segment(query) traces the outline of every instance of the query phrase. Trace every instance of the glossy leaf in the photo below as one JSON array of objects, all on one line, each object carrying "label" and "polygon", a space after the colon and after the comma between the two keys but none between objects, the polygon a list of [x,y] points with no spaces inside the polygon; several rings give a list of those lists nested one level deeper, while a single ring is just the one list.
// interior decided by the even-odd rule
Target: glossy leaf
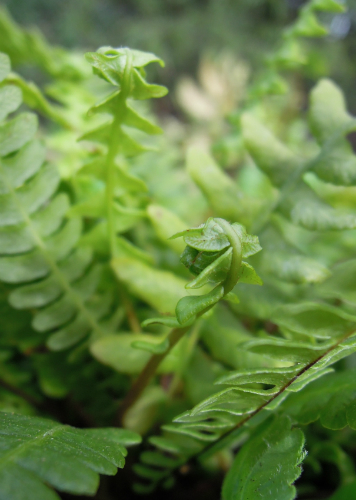
[{"label": "glossy leaf", "polygon": [[270,420],[261,426],[249,442],[242,447],[224,481],[222,495],[223,500],[246,500],[259,497],[269,500],[293,500],[296,495],[296,488],[292,485],[301,473],[300,465],[305,456],[304,447],[304,436],[300,429],[291,429],[291,423],[287,417],[281,417],[280,419]]},{"label": "glossy leaf", "polygon": [[185,324],[200,313],[201,313],[215,304],[223,297],[224,293],[224,289],[222,286],[218,286],[210,292],[204,295],[194,296],[187,296],[180,299],[176,307],[176,313],[178,321],[181,325]]},{"label": "glossy leaf", "polygon": [[127,430],[111,428],[101,429],[78,429],[42,418],[25,416],[13,414],[1,413],[0,418],[1,459],[0,474],[2,487],[0,497],[4,499],[10,498],[17,499],[29,498],[29,494],[43,500],[54,500],[59,498],[49,486],[65,492],[92,495],[96,492],[99,484],[99,474],[115,475],[118,467],[123,468],[127,452],[124,446],[140,443],[139,436]]}]

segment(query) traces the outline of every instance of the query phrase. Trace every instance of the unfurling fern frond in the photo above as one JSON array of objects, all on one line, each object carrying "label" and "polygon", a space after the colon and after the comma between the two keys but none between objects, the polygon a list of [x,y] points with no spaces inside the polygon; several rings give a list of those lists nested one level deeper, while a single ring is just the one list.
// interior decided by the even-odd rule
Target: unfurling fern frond
[{"label": "unfurling fern frond", "polygon": [[46,500],[60,500],[52,488],[77,495],[94,495],[99,485],[99,474],[115,475],[118,467],[123,469],[127,452],[126,447],[140,443],[140,437],[135,433],[127,430],[111,428],[91,429],[78,429],[46,419],[0,412],[0,498],[4,500],[8,499],[17,500],[37,499]]},{"label": "unfurling fern frond", "polygon": [[[91,266],[91,253],[89,249],[76,247],[81,231],[81,221],[79,217],[66,220],[65,215],[69,207],[68,195],[58,192],[59,175],[55,167],[45,161],[45,151],[43,146],[36,138],[37,118],[34,114],[25,112],[0,124],[0,280],[13,286],[9,290],[9,301],[14,308],[35,310],[32,325],[38,332],[52,332],[47,343],[52,350],[63,349],[76,343],[92,331],[98,334],[104,332],[100,320],[110,312],[112,297],[96,295],[101,272],[100,266]],[[0,107],[2,118],[17,109],[21,102],[21,93],[17,87],[6,85],[0,88]],[[10,66],[7,56],[1,55],[0,63],[1,81],[9,74]]]},{"label": "unfurling fern frond", "polygon": [[100,114],[111,115],[99,127],[83,135],[81,139],[95,142],[101,144],[79,173],[83,175],[88,175],[100,180],[105,189],[74,207],[72,213],[99,218],[99,222],[94,228],[95,235],[110,234],[104,245],[109,241],[111,256],[117,256],[121,241],[116,238],[117,233],[126,231],[137,223],[147,213],[129,195],[134,193],[139,200],[138,194],[148,190],[143,181],[128,171],[127,159],[150,149],[139,142],[134,136],[138,134],[158,134],[162,132],[160,128],[151,122],[132,106],[131,101],[162,97],[167,93],[167,88],[147,83],[145,79],[145,66],[156,61],[163,67],[163,62],[153,54],[124,48],[116,49],[104,47],[95,52],[86,54],[87,61],[92,65],[94,73],[117,88],[109,96],[89,110],[90,114]]},{"label": "unfurling fern frond", "polygon": [[[213,308],[216,303],[223,299],[234,302],[238,302],[238,298],[233,294],[232,290],[239,281],[254,284],[263,284],[253,268],[241,259],[257,253],[261,250],[257,237],[247,234],[243,226],[237,223],[231,224],[223,219],[209,218],[206,223],[197,228],[189,229],[173,235],[173,239],[183,237],[187,246],[182,255],[181,260],[196,276],[195,280],[186,285],[186,289],[200,288],[206,285],[213,285],[212,289],[203,295],[185,296],[178,301],[175,309],[176,317],[153,318],[145,321],[143,326],[156,323],[173,328],[168,335],[163,338],[160,344],[149,342],[135,342],[135,347],[154,353],[122,402],[119,414],[119,421],[122,421],[128,409],[134,404],[153,377],[162,361],[190,328],[195,321]],[[98,343],[93,349],[101,349]]]},{"label": "unfurling fern frond", "polygon": [[176,306],[176,316],[180,325],[193,320],[208,310],[221,299],[235,302],[239,299],[233,294],[232,290],[238,282],[261,285],[262,281],[251,266],[242,259],[255,254],[261,250],[257,236],[247,235],[243,226],[237,223],[230,224],[223,219],[215,218],[210,218],[207,222],[198,228],[186,230],[176,234],[172,238],[183,237],[187,246],[182,255],[181,262],[197,277],[185,287],[188,289],[200,288],[209,283],[214,285],[213,289],[205,295],[193,296],[188,296],[181,299]]}]

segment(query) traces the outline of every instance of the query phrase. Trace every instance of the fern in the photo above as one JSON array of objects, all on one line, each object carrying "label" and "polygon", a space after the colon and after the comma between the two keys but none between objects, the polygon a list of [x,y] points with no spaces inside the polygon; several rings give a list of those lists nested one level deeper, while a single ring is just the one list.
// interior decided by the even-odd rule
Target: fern
[{"label": "fern", "polygon": [[[352,495],[355,473],[350,457],[356,423],[354,370],[350,356],[356,352],[356,328],[354,276],[356,162],[348,137],[356,128],[356,120],[348,111],[341,91],[331,80],[323,79],[311,90],[308,121],[296,109],[279,117],[281,107],[292,105],[287,83],[292,71],[310,66],[307,38],[327,35],[317,12],[341,13],[344,6],[333,0],[313,0],[303,6],[295,22],[285,30],[277,49],[267,58],[265,68],[241,98],[241,107],[228,117],[235,137],[220,138],[212,149],[239,147],[237,166],[229,163],[229,173],[222,170],[218,161],[191,136],[198,123],[169,133],[163,141],[152,137],[162,132],[148,117],[150,110],[142,101],[165,96],[166,88],[146,82],[145,67],[152,63],[164,64],[156,55],[127,48],[104,47],[86,55],[87,63],[76,64],[76,56],[48,45],[38,34],[20,28],[0,12],[0,46],[18,63],[27,62],[43,69],[53,80],[44,91],[11,72],[8,57],[0,53],[0,295],[3,333],[0,344],[0,404],[1,410],[48,414],[74,425],[95,427],[83,430],[30,416],[2,413],[0,467],[3,498],[58,498],[51,488],[75,494],[95,494],[99,473],[111,475],[124,465],[125,445],[139,443],[138,435],[119,429],[96,427],[115,423],[148,435],[148,446],[133,467],[140,479],[134,488],[141,493],[172,486],[175,476],[198,463],[210,471],[230,468],[222,485],[223,500],[261,498],[282,500],[295,498],[303,459],[306,467],[305,492],[326,462],[339,470],[339,496]],[[38,128],[37,115],[18,109],[23,103],[54,122],[53,128]],[[178,168],[183,144],[188,143],[185,172]],[[288,124],[299,128],[289,135]]]},{"label": "fern", "polygon": [[126,430],[110,428],[102,429],[78,429],[41,418],[12,414],[0,413],[0,434],[1,450],[0,457],[1,499],[23,499],[36,498],[46,500],[53,500],[59,498],[52,488],[62,491],[76,494],[94,495],[99,484],[99,474],[115,475],[118,468],[123,468],[125,463],[126,447],[139,443],[139,435]]},{"label": "fern", "polygon": [[[94,176],[105,184],[105,190],[98,194],[75,207],[72,213],[99,218],[106,216],[106,222],[100,222],[107,226],[109,244],[111,255],[117,257],[121,241],[116,238],[117,233],[125,231],[133,226],[146,213],[138,208],[127,205],[127,195],[134,193],[138,194],[147,190],[144,182],[128,172],[127,158],[138,154],[148,149],[133,138],[128,131],[136,130],[149,134],[161,134],[161,129],[152,123],[133,108],[129,100],[144,100],[163,96],[168,92],[164,87],[146,83],[144,66],[155,61],[162,65],[162,61],[153,54],[127,49],[113,49],[109,47],[105,47],[94,53],[88,53],[85,58],[92,65],[94,73],[104,80],[115,86],[116,90],[89,110],[90,114],[103,113],[111,115],[110,119],[105,121],[97,128],[83,135],[80,139],[99,142],[104,147],[93,155],[87,165],[81,170],[81,174]],[[101,230],[100,224],[93,229],[98,234]]]},{"label": "fern", "polygon": [[295,487],[291,485],[301,473],[300,464],[306,455],[303,450],[304,440],[302,432],[298,429],[291,429],[291,424],[287,417],[281,417],[280,419],[268,420],[261,425],[253,437],[241,450],[235,460],[224,481],[222,496],[223,500],[246,499],[259,496],[266,499],[294,500],[296,491]]},{"label": "fern", "polygon": [[[101,269],[98,265],[90,266],[92,257],[89,248],[75,248],[81,234],[82,226],[80,218],[64,219],[69,206],[69,200],[66,194],[58,192],[59,176],[55,167],[45,161],[45,149],[35,137],[37,126],[37,117],[30,113],[22,113],[4,122],[0,128],[1,208],[1,241],[0,280],[15,286],[9,293],[10,304],[17,309],[37,309],[32,322],[33,328],[40,332],[52,332],[47,341],[49,347],[55,350],[67,348],[81,340],[91,332],[102,336],[104,329],[99,320],[110,312],[110,296],[99,297],[95,295],[100,278]],[[6,106],[1,106],[7,113],[13,111],[19,106],[21,101],[19,92],[12,86],[8,85],[1,88],[13,93],[12,101],[6,100]],[[2,77],[5,78],[10,69],[7,56],[2,55]]]}]

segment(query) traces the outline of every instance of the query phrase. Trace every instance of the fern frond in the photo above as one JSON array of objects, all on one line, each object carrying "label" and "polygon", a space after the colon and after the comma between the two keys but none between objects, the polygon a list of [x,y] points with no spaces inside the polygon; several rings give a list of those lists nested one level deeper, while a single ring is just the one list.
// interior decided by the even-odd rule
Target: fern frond
[{"label": "fern frond", "polygon": [[297,489],[291,484],[301,475],[300,465],[306,455],[304,448],[304,437],[302,431],[291,427],[291,422],[288,417],[284,416],[279,418],[271,419],[261,425],[250,440],[240,450],[224,480],[222,491],[222,500],[247,500],[259,496],[266,500],[294,500]]},{"label": "fern frond", "polygon": [[[69,206],[68,195],[58,192],[59,175],[56,169],[45,161],[45,149],[35,137],[37,126],[37,117],[30,113],[22,113],[0,125],[0,210],[1,214],[0,231],[1,250],[0,263],[0,280],[15,286],[9,296],[10,305],[19,309],[38,309],[34,316],[32,325],[35,330],[42,332],[52,332],[47,344],[53,349],[62,349],[74,344],[91,332],[103,335],[104,329],[99,320],[109,313],[111,301],[110,297],[99,297],[95,295],[100,278],[100,267],[90,266],[91,258],[89,249],[76,247],[81,231],[82,224],[80,218],[64,219]],[[18,95],[14,94],[13,108],[20,103]],[[9,70],[9,60],[3,55],[2,60]],[[8,104],[6,110],[10,109]]]},{"label": "fern frond", "polygon": [[[262,355],[275,360],[285,367],[240,370],[221,377],[216,383],[227,387],[198,404],[191,410],[177,417],[173,424],[163,426],[163,440],[154,438],[150,440],[158,449],[148,455],[144,453],[141,457],[144,467],[144,473],[139,467],[136,472],[148,481],[147,489],[152,489],[169,478],[172,472],[191,459],[217,450],[217,442],[227,446],[230,438],[235,438],[238,430],[244,428],[249,421],[253,426],[253,418],[265,410],[273,410],[281,404],[290,393],[298,392],[311,382],[330,372],[330,365],[356,351],[356,317],[329,306],[311,303],[281,308],[276,312],[274,319],[282,331],[288,332],[289,338],[267,336],[249,341],[242,347],[248,352]],[[160,453],[171,453],[172,457],[171,461],[167,462],[160,458]],[[147,487],[139,484],[138,489]],[[149,474],[153,467],[153,475]]]},{"label": "fern frond", "polygon": [[126,447],[140,443],[140,437],[135,433],[122,429],[109,428],[101,429],[78,429],[45,419],[0,412],[0,441],[1,445],[0,460],[0,478],[1,488],[0,499],[27,500],[35,498],[43,500],[58,500],[59,498],[52,488],[65,492],[76,494],[93,495],[97,490],[99,483],[99,474],[115,475],[118,468],[123,468],[125,463]]},{"label": "fern frond", "polygon": [[[150,149],[136,140],[135,136],[138,132],[151,135],[162,133],[161,129],[146,118],[131,105],[130,100],[142,100],[161,97],[167,93],[167,88],[158,85],[148,84],[145,79],[145,66],[153,62],[163,65],[162,61],[153,54],[125,48],[121,49],[114,49],[110,47],[103,47],[96,52],[86,54],[86,58],[93,68],[93,72],[116,88],[109,96],[89,110],[89,114],[104,114],[111,116],[97,128],[82,135],[81,140],[93,141],[100,144],[97,154],[93,155],[87,165],[81,170],[81,174],[93,176],[101,181],[105,187],[101,193],[74,208],[76,214],[92,217],[106,217],[106,221],[100,223],[107,226],[109,244],[112,256],[118,256],[119,243],[116,237],[117,233],[125,231],[135,225],[140,218],[146,217],[146,213],[140,206],[128,204],[127,194],[147,192],[147,187],[143,181],[128,171],[127,158],[135,156]],[[92,209],[93,205],[97,208],[93,213]]]}]

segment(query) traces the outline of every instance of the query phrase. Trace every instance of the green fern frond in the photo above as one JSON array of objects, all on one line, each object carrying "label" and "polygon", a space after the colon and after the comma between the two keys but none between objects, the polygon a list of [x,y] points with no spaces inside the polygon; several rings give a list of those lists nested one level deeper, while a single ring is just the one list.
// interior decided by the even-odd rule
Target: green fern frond
[{"label": "green fern frond", "polygon": [[[69,206],[69,200],[66,194],[58,192],[59,174],[53,166],[45,161],[45,149],[35,137],[37,129],[37,117],[33,114],[25,112],[0,124],[0,211],[1,215],[0,230],[1,253],[0,260],[0,280],[11,285],[15,285],[9,295],[10,304],[15,308],[35,310],[32,325],[34,329],[40,332],[52,332],[48,340],[49,347],[56,350],[65,348],[76,343],[91,332],[101,334],[105,331],[99,320],[110,312],[111,301],[110,297],[99,297],[95,295],[100,278],[100,266],[90,266],[91,252],[86,248],[76,248],[81,234],[82,226],[80,218],[64,219]],[[8,100],[0,102],[0,108],[4,114],[14,110],[21,103],[18,95],[10,85],[2,87],[13,92],[13,103],[10,107]],[[3,79],[10,69],[9,59],[1,54]]]},{"label": "green fern frond", "polygon": [[140,436],[128,430],[111,428],[95,429],[78,429],[42,418],[0,412],[0,480],[1,486],[0,499],[29,500],[35,498],[41,500],[58,500],[59,496],[52,489],[79,495],[94,495],[99,485],[99,474],[115,475],[118,467],[123,469],[127,452],[126,447],[140,443]]},{"label": "green fern frond", "polygon": [[[95,74],[115,87],[114,91],[101,102],[91,108],[88,114],[100,114],[111,115],[106,121],[97,128],[82,135],[81,140],[93,141],[100,144],[98,152],[91,157],[87,165],[81,170],[81,174],[93,176],[104,184],[105,188],[102,193],[75,207],[76,214],[92,217],[106,217],[106,222],[100,222],[106,224],[109,237],[109,243],[112,256],[118,256],[119,243],[116,237],[117,233],[126,231],[135,225],[142,217],[146,217],[146,212],[139,207],[128,204],[127,194],[147,192],[147,187],[143,181],[129,172],[126,159],[152,149],[139,142],[135,137],[138,133],[152,135],[162,133],[161,129],[149,120],[133,107],[130,101],[162,97],[167,93],[167,88],[147,83],[145,79],[145,66],[153,62],[163,65],[162,61],[153,54],[125,48],[119,49],[114,49],[110,47],[104,47],[95,52],[86,54],[86,59],[91,65]],[[97,211],[91,211],[94,204]]]},{"label": "green fern frond", "polygon": [[[280,336],[261,336],[242,345],[243,350],[270,358],[284,367],[272,368],[239,370],[223,376],[216,383],[227,387],[198,404],[191,410],[177,417],[173,424],[163,426],[164,433],[162,440],[154,438],[151,442],[158,448],[155,452],[145,453],[140,457],[144,468],[137,467],[136,472],[148,481],[147,485],[138,485],[138,489],[153,489],[157,484],[165,482],[175,470],[188,461],[199,456],[205,457],[212,450],[217,451],[219,442],[226,446],[236,437],[236,432],[245,427],[245,423],[254,426],[254,417],[266,410],[274,410],[281,405],[290,393],[299,392],[308,384],[332,371],[329,366],[356,351],[356,317],[343,312],[337,308],[317,303],[303,303],[295,305],[284,306],[276,310],[273,319],[280,329]],[[160,457],[162,453],[171,453],[172,459],[167,461]],[[344,399],[350,400],[350,393]]]}]

